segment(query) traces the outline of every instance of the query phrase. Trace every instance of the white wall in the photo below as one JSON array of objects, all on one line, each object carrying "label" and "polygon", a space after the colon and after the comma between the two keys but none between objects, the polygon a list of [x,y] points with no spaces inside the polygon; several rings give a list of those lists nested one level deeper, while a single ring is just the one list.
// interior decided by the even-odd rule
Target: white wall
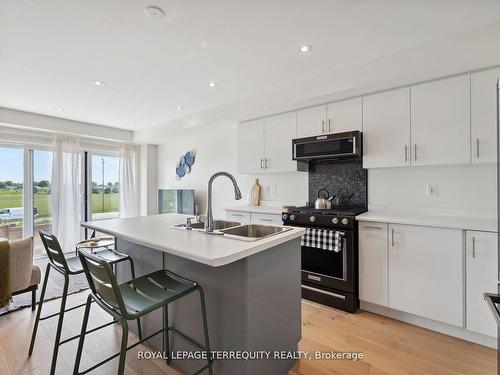
[{"label": "white wall", "polygon": [[[496,188],[496,164],[485,165],[432,166],[393,168],[371,169],[368,173],[368,200],[370,209],[375,209],[380,206],[389,206],[393,209],[438,210],[444,214],[473,211],[472,216],[494,216],[496,212],[497,193]],[[426,196],[425,184],[437,185],[437,195]]]},{"label": "white wall", "polygon": [[[224,121],[219,121],[206,126],[184,129],[173,133],[167,142],[158,146],[157,161],[157,168],[158,188],[193,188],[196,192],[196,200],[201,213],[205,214],[206,206],[207,181],[213,173],[220,171],[226,171],[231,173],[236,177],[244,198],[240,201],[235,201],[231,182],[223,177],[218,178],[213,185],[213,205],[215,217],[221,217],[225,215],[223,207],[246,204],[247,194],[256,177],[258,177],[262,186],[262,200],[275,202],[276,206],[284,202],[303,204],[307,201],[307,173],[300,172],[262,176],[237,175],[237,160],[236,156],[237,142],[237,123]],[[190,174],[181,179],[175,177],[175,167],[181,155],[191,150],[196,153],[195,163]],[[277,189],[275,193],[272,187],[275,185]]]}]

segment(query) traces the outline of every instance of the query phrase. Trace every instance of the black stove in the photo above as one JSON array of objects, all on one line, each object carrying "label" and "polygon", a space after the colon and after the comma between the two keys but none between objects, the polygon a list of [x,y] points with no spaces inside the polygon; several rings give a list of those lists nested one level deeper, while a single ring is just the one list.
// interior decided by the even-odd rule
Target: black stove
[{"label": "black stove", "polygon": [[365,206],[338,206],[331,209],[319,209],[309,206],[292,208],[282,214],[283,224],[308,228],[317,230],[313,235],[322,236],[327,235],[330,239],[333,233],[340,233],[343,244],[340,251],[330,251],[319,246],[319,242],[310,243],[302,241],[301,251],[302,257],[301,263],[302,297],[317,302],[350,312],[354,312],[359,308],[358,277],[358,247],[357,224],[355,216],[366,211]]}]

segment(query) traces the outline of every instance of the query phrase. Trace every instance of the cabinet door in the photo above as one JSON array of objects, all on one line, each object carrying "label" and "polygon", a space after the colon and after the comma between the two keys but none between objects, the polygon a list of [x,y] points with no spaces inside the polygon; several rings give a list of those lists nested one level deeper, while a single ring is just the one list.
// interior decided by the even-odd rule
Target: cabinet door
[{"label": "cabinet door", "polygon": [[327,105],[327,133],[335,133],[358,130],[362,131],[362,98],[357,98],[331,103]]},{"label": "cabinet door", "polygon": [[363,167],[368,168],[387,167],[410,166],[410,88],[405,88],[367,96],[363,98]]},{"label": "cabinet door", "polygon": [[282,225],[283,223],[281,214],[256,213],[252,212],[251,215],[251,221],[254,222],[261,222],[265,224],[275,224]]},{"label": "cabinet door", "polygon": [[326,106],[322,105],[297,111],[297,138],[319,135],[327,132],[326,129]]},{"label": "cabinet door", "polygon": [[387,224],[374,222],[360,222],[359,229],[359,292],[360,300],[386,306],[388,305],[388,249]]},{"label": "cabinet door", "polygon": [[296,126],[296,113],[292,112],[266,118],[264,130],[265,134],[265,168],[267,172],[286,172],[297,171],[297,162],[292,159],[292,139],[297,137]]},{"label": "cabinet door", "polygon": [[245,222],[250,222],[251,220],[251,216],[250,212],[236,211],[226,211],[226,218],[229,220]]},{"label": "cabinet door", "polygon": [[494,319],[484,299],[483,294],[487,292],[497,293],[497,267],[498,263],[497,246],[497,233],[467,231],[467,237],[466,248],[467,252],[466,259],[467,264],[466,293],[467,329],[487,335],[496,337],[497,327]]},{"label": "cabinet door", "polygon": [[452,229],[402,225],[389,225],[389,306],[392,308],[457,326],[463,326],[464,321],[463,312],[463,249],[462,230]]},{"label": "cabinet door", "polygon": [[500,69],[496,69],[475,73],[471,75],[471,143],[472,163],[492,163],[496,162],[496,145],[497,137],[496,133],[497,123],[497,81],[500,77]]},{"label": "cabinet door", "polygon": [[238,173],[245,174],[262,173],[264,170],[264,120],[256,120],[239,124],[238,127],[237,147],[238,169]]},{"label": "cabinet door", "polygon": [[469,76],[460,76],[411,87],[411,129],[412,151],[412,165],[466,164],[470,162],[470,83]]}]

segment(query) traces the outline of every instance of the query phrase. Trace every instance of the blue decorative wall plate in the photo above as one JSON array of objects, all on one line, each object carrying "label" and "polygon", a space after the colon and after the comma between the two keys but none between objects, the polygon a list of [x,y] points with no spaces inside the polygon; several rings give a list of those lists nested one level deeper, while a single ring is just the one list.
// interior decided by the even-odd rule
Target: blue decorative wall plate
[{"label": "blue decorative wall plate", "polygon": [[184,158],[185,157],[186,164],[190,166],[191,167],[194,163],[194,154],[190,151],[189,151],[185,154]]}]

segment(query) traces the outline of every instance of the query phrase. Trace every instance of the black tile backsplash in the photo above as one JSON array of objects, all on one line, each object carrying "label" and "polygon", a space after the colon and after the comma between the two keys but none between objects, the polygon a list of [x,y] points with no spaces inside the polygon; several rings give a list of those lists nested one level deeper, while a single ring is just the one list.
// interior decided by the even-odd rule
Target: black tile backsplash
[{"label": "black tile backsplash", "polygon": [[347,160],[345,161],[337,161],[333,163],[311,163],[309,166],[309,204],[313,205],[317,197],[317,194],[320,189],[324,189],[328,190],[330,194],[338,198],[337,204],[342,205],[353,205],[367,207],[367,170],[362,168],[362,160]]}]

